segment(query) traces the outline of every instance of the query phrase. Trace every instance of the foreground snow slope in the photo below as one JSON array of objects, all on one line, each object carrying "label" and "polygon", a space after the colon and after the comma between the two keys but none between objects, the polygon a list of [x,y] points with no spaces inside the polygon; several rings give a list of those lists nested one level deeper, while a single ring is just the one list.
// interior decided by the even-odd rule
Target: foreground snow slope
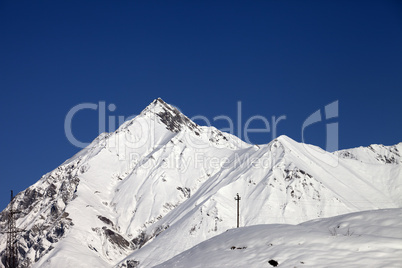
[{"label": "foreground snow slope", "polygon": [[358,212],[335,217],[310,221],[299,225],[276,224],[258,225],[229,230],[194,247],[155,267],[155,268],[172,267],[182,268],[194,267],[207,267],[211,268],[226,267],[274,267],[267,262],[274,259],[280,267],[400,267],[402,260],[402,209],[384,209],[382,210]]},{"label": "foreground snow slope", "polygon": [[[299,143],[283,135],[268,144],[259,146],[247,144],[234,136],[220,131],[213,127],[200,127],[173,107],[157,98],[137,116],[121,125],[114,133],[103,133],[87,147],[55,169],[42,177],[38,182],[16,196],[14,205],[21,213],[16,215],[17,226],[26,230],[18,235],[18,241],[21,267],[99,267],[126,266],[134,261],[138,267],[150,267],[161,263],[190,248],[235,226],[236,222],[236,204],[233,198],[238,192],[242,199],[240,203],[240,226],[274,223],[298,224],[313,219],[366,210],[402,207],[402,182],[401,161],[402,143],[394,146],[373,145],[367,148],[359,148],[329,153],[315,146]],[[0,215],[0,231],[6,230],[7,215],[5,210]],[[5,257],[6,236],[0,236],[0,256]]]}]

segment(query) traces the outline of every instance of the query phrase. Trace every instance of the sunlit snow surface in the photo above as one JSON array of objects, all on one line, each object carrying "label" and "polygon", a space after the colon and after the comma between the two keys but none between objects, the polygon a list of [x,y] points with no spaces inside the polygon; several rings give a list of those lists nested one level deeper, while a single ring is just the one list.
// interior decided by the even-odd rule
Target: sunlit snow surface
[{"label": "sunlit snow surface", "polygon": [[267,262],[273,259],[278,263],[278,267],[401,267],[402,259],[402,209],[385,209],[383,210],[359,212],[325,219],[315,220],[296,225],[277,224],[257,225],[229,230],[220,235],[199,244],[194,247],[155,267],[156,268],[180,267],[184,268],[193,267],[217,267],[274,267]]}]

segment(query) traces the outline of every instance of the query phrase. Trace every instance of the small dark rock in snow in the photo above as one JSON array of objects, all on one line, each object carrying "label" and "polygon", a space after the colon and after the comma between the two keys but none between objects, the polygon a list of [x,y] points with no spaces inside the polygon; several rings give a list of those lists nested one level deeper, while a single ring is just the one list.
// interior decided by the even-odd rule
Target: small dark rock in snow
[{"label": "small dark rock in snow", "polygon": [[272,259],[267,262],[274,267],[276,267],[278,264],[278,262]]}]

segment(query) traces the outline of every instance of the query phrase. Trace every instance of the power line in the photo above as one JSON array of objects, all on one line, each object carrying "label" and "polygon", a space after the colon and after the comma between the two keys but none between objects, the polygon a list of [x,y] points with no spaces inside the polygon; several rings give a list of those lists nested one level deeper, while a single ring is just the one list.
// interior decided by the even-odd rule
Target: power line
[{"label": "power line", "polygon": [[11,190],[10,208],[7,214],[7,216],[8,224],[7,222],[8,230],[2,233],[7,233],[6,261],[5,266],[7,268],[17,268],[18,266],[18,253],[17,242],[16,237],[17,233],[24,231],[17,228],[16,228],[14,215],[18,213],[20,213],[20,211],[18,211],[14,210],[13,205],[14,196],[13,195],[13,191]]}]

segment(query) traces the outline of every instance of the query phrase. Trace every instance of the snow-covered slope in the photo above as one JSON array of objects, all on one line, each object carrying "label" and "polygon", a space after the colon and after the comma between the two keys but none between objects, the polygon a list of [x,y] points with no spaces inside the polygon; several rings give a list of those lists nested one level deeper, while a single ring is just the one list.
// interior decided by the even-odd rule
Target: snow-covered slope
[{"label": "snow-covered slope", "polygon": [[384,209],[382,210],[359,212],[323,219],[315,220],[296,225],[279,224],[257,225],[230,230],[220,235],[201,243],[194,247],[155,267],[155,268],[172,267],[183,268],[194,267],[250,267],[254,268],[262,267],[320,267],[400,267],[402,260],[402,209]]},{"label": "snow-covered slope", "polygon": [[[236,204],[233,198],[238,192],[242,198],[240,208],[241,212],[240,221],[242,226],[270,223],[290,223],[295,224],[321,217],[326,217],[364,210],[400,207],[402,179],[400,165],[368,164],[353,160],[341,159],[336,167],[323,165],[323,161],[317,162],[315,157],[305,153],[305,146],[296,142],[283,135],[267,145],[240,151],[236,163],[235,157],[216,174],[203,184],[196,193],[185,202],[162,219],[158,223],[170,227],[157,238],[133,253],[120,263],[122,266],[129,261],[138,261],[141,267],[150,267],[209,238],[236,226]],[[337,157],[324,153],[322,157]]]},{"label": "snow-covered slope", "polygon": [[[38,182],[16,196],[15,207],[22,212],[17,215],[17,226],[26,230],[18,236],[21,267],[96,267],[129,266],[134,263],[139,267],[149,267],[159,264],[192,247],[235,226],[236,222],[236,204],[233,196],[240,193],[241,226],[274,223],[287,223],[296,224],[318,218],[366,210],[402,207],[402,182],[400,150],[401,144],[391,147],[375,146],[370,149],[360,148],[329,154],[315,146],[298,143],[285,136],[281,136],[266,145],[256,146],[247,144],[232,135],[221,132],[215,128],[199,126],[161,99],[156,99],[139,116],[125,123],[112,133],[103,133],[87,147],[53,171],[43,176]],[[0,216],[0,229],[5,230],[7,208]],[[0,249],[3,257],[6,239],[4,235],[0,239]]]}]

